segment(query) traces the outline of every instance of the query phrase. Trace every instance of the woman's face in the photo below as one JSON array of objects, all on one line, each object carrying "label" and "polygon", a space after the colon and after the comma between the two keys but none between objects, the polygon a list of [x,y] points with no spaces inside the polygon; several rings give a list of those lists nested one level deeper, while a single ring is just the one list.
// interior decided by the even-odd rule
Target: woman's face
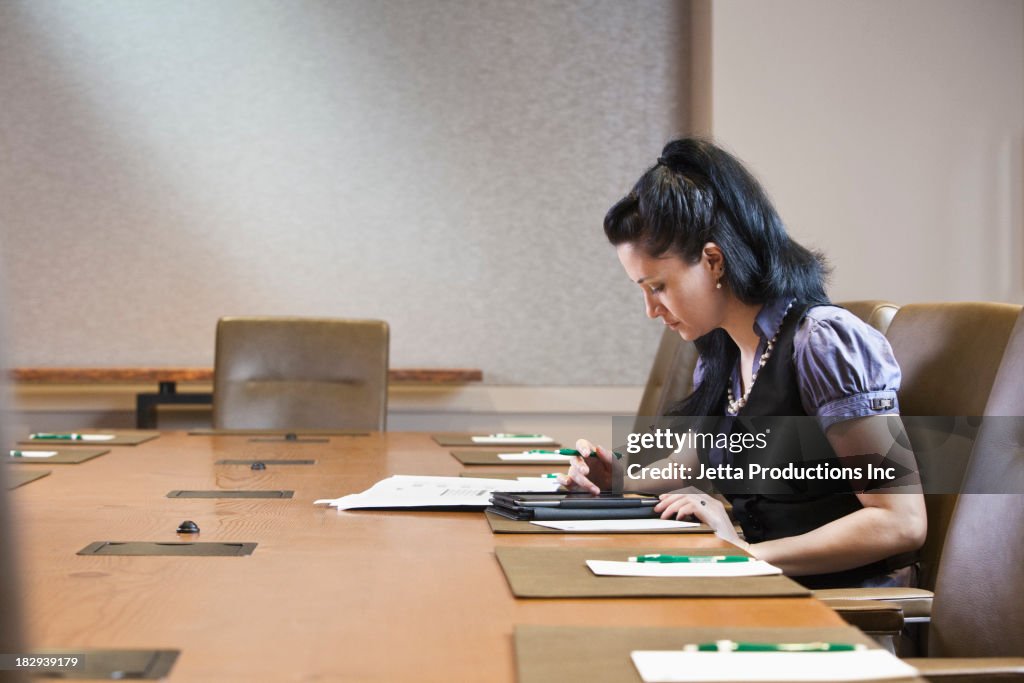
[{"label": "woman's face", "polygon": [[724,290],[716,289],[720,268],[716,269],[716,264],[720,263],[720,252],[716,245],[709,243],[705,248],[699,261],[691,265],[675,255],[667,254],[660,257],[652,257],[633,244],[623,243],[617,247],[618,257],[629,278],[640,286],[644,299],[647,316],[651,318],[661,318],[666,325],[680,334],[683,339],[692,341],[722,325],[725,300]]}]

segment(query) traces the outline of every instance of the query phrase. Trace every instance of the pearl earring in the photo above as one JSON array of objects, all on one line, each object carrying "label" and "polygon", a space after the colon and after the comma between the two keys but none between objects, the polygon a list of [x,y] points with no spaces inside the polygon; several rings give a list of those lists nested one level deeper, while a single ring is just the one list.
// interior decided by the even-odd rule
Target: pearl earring
[{"label": "pearl earring", "polygon": [[722,285],[720,281],[716,283],[716,289],[722,289]]}]

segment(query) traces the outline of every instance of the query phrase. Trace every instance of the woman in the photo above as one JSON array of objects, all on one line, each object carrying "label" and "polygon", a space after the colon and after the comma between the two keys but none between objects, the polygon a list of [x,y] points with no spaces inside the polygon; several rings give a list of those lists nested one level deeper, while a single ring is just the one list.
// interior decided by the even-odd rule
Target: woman
[{"label": "woman", "polygon": [[[694,392],[671,412],[687,416],[814,416],[829,463],[865,465],[865,455],[882,454],[916,471],[912,453],[895,443],[890,428],[898,409],[899,370],[885,337],[843,309],[831,306],[824,289],[825,269],[822,257],[791,240],[759,183],[735,158],[707,141],[684,139],[668,143],[657,162],[605,216],[604,229],[630,279],[641,288],[648,317],[659,318],[686,340],[695,341],[700,355],[694,374]],[[703,493],[664,493],[656,509],[663,518],[695,517],[712,528],[718,536],[779,567],[812,588],[869,585],[909,585],[913,580],[913,554],[924,542],[927,517],[919,487],[855,491],[847,481],[845,492],[804,491],[798,495],[774,496],[743,489],[728,497],[744,537],[740,538],[720,499]],[[651,491],[652,480],[623,478],[622,464],[603,448],[581,439],[576,447],[586,458],[575,458],[563,485],[595,492],[604,489]],[[730,463],[732,453],[688,449],[668,458],[691,467]],[[670,482],[662,490],[680,488]]]}]

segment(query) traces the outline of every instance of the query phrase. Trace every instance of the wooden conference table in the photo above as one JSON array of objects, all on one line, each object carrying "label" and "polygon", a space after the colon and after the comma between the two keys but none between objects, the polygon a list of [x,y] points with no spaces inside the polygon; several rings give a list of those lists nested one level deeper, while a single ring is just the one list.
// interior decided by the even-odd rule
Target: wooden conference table
[{"label": "wooden conference table", "polygon": [[[9,492],[17,513],[28,642],[35,648],[152,648],[181,649],[170,681],[512,681],[516,678],[512,636],[515,625],[694,626],[842,626],[842,620],[814,598],[706,599],[594,599],[522,600],[513,597],[493,553],[496,546],[624,547],[641,543],[654,549],[680,546],[716,547],[724,544],[711,535],[493,535],[480,512],[340,512],[311,502],[359,491],[392,474],[455,475],[466,469],[425,434],[393,432],[352,437],[332,437],[328,443],[253,442],[248,436],[210,436],[169,433],[135,447],[111,447],[111,453],[77,465],[28,465],[52,470],[52,474]],[[84,557],[75,554],[93,541],[176,541],[180,540],[256,542],[259,547],[248,557]],[[294,489],[293,499],[171,499],[165,494],[178,489]],[[214,465],[218,459],[315,459],[315,466],[274,466],[256,472],[246,465]],[[194,520],[202,530],[198,537],[179,537],[175,530],[183,520]],[[504,468],[476,467],[481,477]]]}]

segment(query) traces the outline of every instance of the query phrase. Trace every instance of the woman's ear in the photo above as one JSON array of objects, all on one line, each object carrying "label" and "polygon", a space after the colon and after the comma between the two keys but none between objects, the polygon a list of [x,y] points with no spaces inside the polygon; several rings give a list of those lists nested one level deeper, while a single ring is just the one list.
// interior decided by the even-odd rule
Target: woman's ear
[{"label": "woman's ear", "polygon": [[702,252],[702,259],[708,265],[711,274],[716,280],[721,278],[724,273],[724,255],[720,247],[713,242],[709,242],[704,245]]}]

